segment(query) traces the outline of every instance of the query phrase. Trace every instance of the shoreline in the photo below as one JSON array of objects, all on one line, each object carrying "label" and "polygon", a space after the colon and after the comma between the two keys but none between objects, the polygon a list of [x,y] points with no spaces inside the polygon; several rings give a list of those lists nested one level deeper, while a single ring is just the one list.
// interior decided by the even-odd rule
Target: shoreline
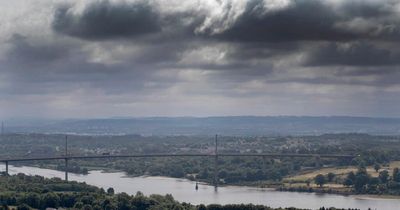
[{"label": "shoreline", "polygon": [[[312,191],[306,191],[294,189],[289,189],[284,187],[280,184],[270,184],[262,185],[255,183],[254,184],[250,183],[244,183],[240,184],[219,184],[218,187],[247,187],[262,190],[279,191],[286,192],[309,193],[333,195],[349,196],[357,199],[366,200],[396,200],[400,199],[400,195],[388,195],[382,194],[384,195],[364,194],[356,194],[349,192],[339,192],[332,188],[325,188],[320,190],[312,188],[311,187]],[[180,178],[164,176],[158,176],[142,175],[138,176],[132,175],[127,174],[125,171],[113,169],[104,168],[98,167],[100,168],[92,168],[88,169],[88,174],[92,171],[101,171],[101,173],[116,173],[120,172],[125,173],[125,177],[129,178],[142,177],[158,177],[172,179],[179,179],[193,182],[197,182],[194,180],[192,180],[185,177]],[[14,167],[21,167],[25,166],[32,167],[36,167],[40,168],[61,171],[50,167],[43,167],[36,165],[11,165]],[[204,185],[213,186],[212,183],[209,183],[203,180],[199,180],[198,183]],[[70,173],[82,175],[88,175],[86,174],[72,172],[68,172]]]},{"label": "shoreline", "polygon": [[362,194],[358,195],[349,195],[357,199],[366,200],[396,200],[400,199],[400,195],[379,195]]}]

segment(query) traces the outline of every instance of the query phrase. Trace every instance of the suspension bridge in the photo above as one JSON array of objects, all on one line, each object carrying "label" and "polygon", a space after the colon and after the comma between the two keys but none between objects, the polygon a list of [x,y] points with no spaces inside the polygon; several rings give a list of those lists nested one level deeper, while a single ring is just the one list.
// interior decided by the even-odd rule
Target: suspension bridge
[{"label": "suspension bridge", "polygon": [[0,163],[1,162],[5,164],[5,173],[9,175],[9,163],[16,162],[42,161],[55,160],[65,160],[65,180],[68,181],[68,161],[75,159],[106,159],[129,158],[150,158],[173,157],[208,157],[214,159],[214,179],[213,183],[216,188],[218,184],[218,157],[251,157],[274,158],[283,158],[287,157],[292,158],[316,158],[317,162],[322,158],[328,158],[351,159],[356,157],[359,155],[332,154],[309,154],[287,153],[250,153],[246,154],[240,153],[218,153],[218,137],[216,134],[215,139],[215,149],[213,154],[171,154],[143,154],[121,155],[113,155],[109,154],[103,155],[68,155],[68,142],[66,136],[65,143],[65,154],[62,156],[34,157],[14,158],[8,158],[0,159]]}]

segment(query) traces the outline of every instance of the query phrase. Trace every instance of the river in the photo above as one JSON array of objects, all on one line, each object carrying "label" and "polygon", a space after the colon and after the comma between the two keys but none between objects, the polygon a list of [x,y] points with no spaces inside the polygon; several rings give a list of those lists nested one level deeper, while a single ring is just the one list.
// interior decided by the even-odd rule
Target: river
[{"label": "river", "polygon": [[[400,199],[361,198],[353,196],[345,196],[329,194],[304,193],[290,192],[281,192],[270,189],[263,189],[251,187],[235,186],[230,186],[218,187],[217,191],[213,188],[215,187],[200,183],[198,191],[195,190],[195,182],[184,179],[179,179],[163,177],[128,177],[124,172],[104,173],[100,171],[90,171],[89,175],[82,175],[69,173],[69,179],[74,181],[83,182],[106,189],[112,186],[116,192],[125,192],[129,194],[134,194],[138,191],[142,191],[145,195],[156,194],[172,194],[175,199],[182,202],[188,202],[194,204],[209,204],[213,203],[224,204],[235,204],[246,203],[261,204],[273,207],[296,207],[301,208],[316,209],[322,206],[328,207],[365,209],[392,210],[400,209]],[[60,171],[25,166],[21,167],[9,166],[9,174],[22,173],[32,175],[38,175],[50,178],[55,177],[64,178],[64,173]],[[4,171],[4,166],[0,166],[0,170]]]}]

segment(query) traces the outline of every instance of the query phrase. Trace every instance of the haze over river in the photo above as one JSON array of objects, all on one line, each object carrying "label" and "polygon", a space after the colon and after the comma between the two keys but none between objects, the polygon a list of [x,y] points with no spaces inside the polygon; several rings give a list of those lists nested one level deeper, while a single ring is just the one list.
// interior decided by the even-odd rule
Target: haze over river
[{"label": "haze over river", "polygon": [[[348,208],[388,210],[400,209],[400,199],[389,199],[359,198],[352,196],[346,196],[325,194],[287,192],[281,192],[268,189],[264,189],[249,187],[243,187],[231,186],[219,187],[216,192],[213,186],[202,184],[199,185],[199,189],[195,191],[195,182],[184,179],[180,179],[161,177],[128,177],[124,172],[108,173],[104,173],[100,171],[90,171],[89,175],[82,175],[69,173],[69,180],[83,182],[106,189],[110,187],[114,188],[116,192],[125,192],[129,194],[134,194],[138,191],[142,191],[145,195],[156,194],[172,194],[175,199],[182,202],[188,202],[194,204],[209,204],[213,203],[224,204],[233,204],[246,203],[261,204],[273,207],[294,207],[315,209],[323,206],[327,207]],[[55,177],[64,178],[64,172],[33,167],[19,167],[9,166],[9,174],[22,173],[32,175],[38,175],[50,178]],[[0,170],[4,171],[4,166],[1,164]]]}]

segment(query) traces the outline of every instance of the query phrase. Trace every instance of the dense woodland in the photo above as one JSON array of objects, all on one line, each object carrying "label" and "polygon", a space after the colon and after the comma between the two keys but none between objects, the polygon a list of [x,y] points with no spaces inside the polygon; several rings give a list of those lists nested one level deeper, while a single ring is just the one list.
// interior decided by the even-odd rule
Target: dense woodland
[{"label": "dense woodland", "polygon": [[[57,178],[48,179],[38,176],[29,176],[22,174],[10,176],[4,175],[0,176],[0,209],[9,209],[14,208],[21,210],[55,208],[80,209],[87,210],[153,210],[240,210],[283,210],[282,208],[276,209],[260,205],[247,204],[235,205],[219,205],[215,204],[207,205],[194,205],[187,203],[181,203],[177,201],[170,195],[154,195],[146,196],[139,192],[133,196],[123,193],[116,194],[112,188],[106,189],[99,188],[82,183],[72,182],[67,182]],[[294,208],[285,208],[292,210],[301,210]],[[329,209],[334,210],[334,208]]]}]

